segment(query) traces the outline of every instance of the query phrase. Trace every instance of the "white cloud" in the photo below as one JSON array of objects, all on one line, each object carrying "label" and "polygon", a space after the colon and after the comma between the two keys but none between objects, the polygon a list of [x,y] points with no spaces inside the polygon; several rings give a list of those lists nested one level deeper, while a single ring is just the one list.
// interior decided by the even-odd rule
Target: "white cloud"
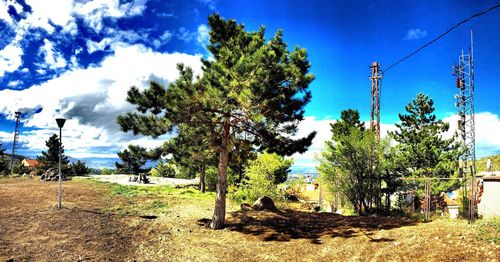
[{"label": "white cloud", "polygon": [[199,45],[206,48],[206,47],[209,43],[209,29],[207,25],[203,24],[201,25],[199,25],[197,31],[197,41]]},{"label": "white cloud", "polygon": [[68,119],[64,127],[63,137],[68,155],[77,156],[85,156],[102,154],[107,158],[109,153],[115,156],[116,151],[123,149],[129,142],[135,142],[144,146],[158,145],[163,139],[156,140],[142,137],[137,137],[121,132],[116,122],[116,117],[134,108],[125,100],[128,89],[134,85],[140,88],[144,88],[149,84],[149,80],[154,79],[165,84],[176,79],[178,75],[176,65],[181,62],[192,67],[196,74],[201,74],[201,67],[200,56],[177,53],[166,54],[155,52],[141,45],[135,45],[131,46],[124,44],[117,46],[114,54],[107,57],[97,66],[84,69],[72,69],[49,81],[23,90],[0,90],[2,101],[0,105],[0,113],[7,115],[9,119],[13,119],[14,112],[18,110],[29,112],[39,108],[44,110],[24,120],[24,126],[37,128],[31,131],[22,133],[20,140],[30,148],[36,150],[41,150],[45,148],[45,141],[49,136],[58,131],[54,119],[61,115]]},{"label": "white cloud", "polygon": [[[13,131],[12,133],[8,132],[0,131],[0,141],[4,143],[9,141],[10,142],[13,138]],[[4,147],[5,149],[5,144]]]},{"label": "white cloud", "polygon": [[114,18],[129,17],[140,15],[146,9],[147,0],[136,0],[126,3],[120,4],[119,0],[96,0],[94,1],[90,1],[83,3],[76,3],[73,10],[75,14],[76,14],[84,19],[86,24],[96,32],[100,32],[103,28],[103,18],[108,17]]},{"label": "white cloud", "polygon": [[313,116],[307,116],[299,125],[299,130],[296,135],[296,137],[303,137],[307,136],[310,132],[316,131],[317,133],[313,140],[311,145],[308,150],[302,154],[297,153],[292,156],[294,160],[294,166],[307,167],[313,167],[316,165],[315,160],[315,154],[319,153],[324,147],[325,142],[331,138],[330,124],[334,123],[336,121],[328,119],[322,120],[318,120]]},{"label": "white cloud", "polygon": [[23,52],[22,48],[15,44],[16,43],[10,43],[12,44],[8,45],[0,51],[0,77],[4,76],[5,72],[12,72],[18,69],[22,64],[22,58]]},{"label": "white cloud", "polygon": [[427,31],[416,28],[414,28],[407,31],[405,40],[417,40],[422,38],[426,36],[427,35]]},{"label": "white cloud", "polygon": [[67,63],[67,62],[64,58],[61,53],[56,50],[52,42],[46,39],[44,39],[44,44],[40,49],[39,54],[44,58],[45,64],[43,64],[43,67],[47,67],[51,69],[57,69],[66,67]]},{"label": "white cloud", "polygon": [[211,10],[216,10],[216,6],[217,0],[197,0],[200,2],[206,5],[207,5],[207,7]]},{"label": "white cloud", "polygon": [[18,80],[13,80],[15,81],[11,81],[6,85],[11,88],[15,88],[19,86],[21,83],[22,85],[22,81]]},{"label": "white cloud", "polygon": [[188,42],[192,41],[196,36],[197,38],[197,32],[192,32],[185,28],[186,27],[181,27],[180,29],[179,27],[177,34],[176,33],[177,38],[183,41]]},{"label": "white cloud", "polygon": [[[498,115],[488,112],[481,112],[475,114],[475,135],[476,153],[476,157],[479,158],[491,155],[500,153],[500,136],[498,135],[500,132],[500,119]],[[457,125],[458,116],[455,114],[450,116],[443,119],[443,121],[450,124],[450,130],[447,135],[447,137],[451,137],[453,133],[457,130],[458,124]]]},{"label": "white cloud", "polygon": [[159,38],[154,40],[153,42],[153,46],[155,46],[155,48],[158,48],[164,45],[170,41],[173,35],[170,31],[165,31]]},{"label": "white cloud", "polygon": [[118,46],[122,45],[124,42],[129,43],[133,43],[139,40],[148,39],[148,34],[144,33],[141,34],[134,31],[129,30],[125,31],[119,31],[112,29],[108,29],[106,33],[108,35],[110,35],[110,37],[103,38],[100,42],[96,42],[91,40],[86,40],[87,50],[88,53],[92,53],[96,51],[102,51],[108,48],[114,50]]},{"label": "white cloud", "polygon": [[45,29],[47,32],[51,33],[55,30],[51,23],[62,27],[64,32],[72,33],[71,34],[76,36],[77,31],[74,17],[72,16],[73,8],[73,1],[71,0],[66,1],[54,0],[46,0],[42,1],[36,0],[27,0],[26,2],[32,9],[32,14],[27,17],[26,22],[30,27],[36,27]]},{"label": "white cloud", "polygon": [[6,1],[2,1],[1,3],[0,1],[0,20],[2,20],[6,22],[7,24],[12,25],[13,23],[13,21],[8,12],[8,5]]}]

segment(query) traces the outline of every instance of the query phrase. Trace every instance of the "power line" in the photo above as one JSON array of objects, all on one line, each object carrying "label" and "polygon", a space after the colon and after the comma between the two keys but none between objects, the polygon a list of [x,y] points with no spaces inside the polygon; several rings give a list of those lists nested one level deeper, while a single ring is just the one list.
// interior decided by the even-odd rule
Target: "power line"
[{"label": "power line", "polygon": [[497,4],[481,12],[474,14],[471,16],[461,21],[440,35],[424,45],[414,51],[408,55],[402,58],[396,62],[385,69],[384,72],[388,71],[395,66],[414,55],[420,51],[438,40],[447,34],[461,25],[469,21],[474,18],[478,17],[487,13],[499,7],[500,7],[500,3],[497,3]]}]

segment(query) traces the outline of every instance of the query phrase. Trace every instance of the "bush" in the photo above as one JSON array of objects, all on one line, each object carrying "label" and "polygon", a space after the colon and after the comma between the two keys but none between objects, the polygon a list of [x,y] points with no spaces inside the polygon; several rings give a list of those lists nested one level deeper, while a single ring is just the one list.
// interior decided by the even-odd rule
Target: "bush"
[{"label": "bush", "polygon": [[263,153],[258,156],[257,159],[249,161],[245,168],[246,176],[242,184],[235,194],[235,200],[239,202],[253,202],[259,198],[265,196],[275,198],[280,195],[276,184],[286,181],[288,170],[293,161],[285,158],[274,153]]},{"label": "bush", "polygon": [[208,191],[215,191],[217,182],[218,170],[216,167],[211,166],[207,168],[206,169],[205,177],[206,189]]},{"label": "bush", "polygon": [[179,170],[175,164],[168,163],[164,163],[161,159],[156,166],[152,169],[151,170],[151,176],[160,177],[168,177],[172,178],[177,176],[179,174]]},{"label": "bush", "polygon": [[103,168],[101,171],[101,175],[111,175],[113,173],[111,169],[107,168]]},{"label": "bush", "polygon": [[284,183],[282,192],[285,199],[297,199],[302,197],[302,191],[303,189],[306,185],[306,179],[301,175],[296,176],[296,177],[289,179]]}]

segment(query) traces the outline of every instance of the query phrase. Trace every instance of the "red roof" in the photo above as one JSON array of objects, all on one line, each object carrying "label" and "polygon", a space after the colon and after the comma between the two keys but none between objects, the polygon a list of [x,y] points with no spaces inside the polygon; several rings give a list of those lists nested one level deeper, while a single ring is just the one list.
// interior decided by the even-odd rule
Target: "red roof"
[{"label": "red roof", "polygon": [[27,164],[28,162],[29,167],[35,167],[40,164],[39,163],[36,159],[35,159],[26,159]]}]

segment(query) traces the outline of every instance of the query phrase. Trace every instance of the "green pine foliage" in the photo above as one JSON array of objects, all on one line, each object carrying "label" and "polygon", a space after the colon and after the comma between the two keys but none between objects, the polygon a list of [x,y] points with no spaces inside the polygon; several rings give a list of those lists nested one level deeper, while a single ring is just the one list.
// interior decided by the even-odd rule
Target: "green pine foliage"
[{"label": "green pine foliage", "polygon": [[[48,148],[48,151],[42,151],[42,155],[37,157],[39,164],[38,168],[44,171],[50,168],[57,168],[59,164],[59,147],[60,143],[59,138],[55,133],[45,143]],[[68,158],[64,154],[64,146],[61,146],[61,163],[63,166],[67,166],[69,162]],[[65,171],[62,172],[66,173]]]},{"label": "green pine foliage", "polygon": [[364,214],[369,213],[375,204],[380,201],[381,191],[381,158],[378,149],[378,145],[374,133],[370,130],[364,131],[352,126],[346,135],[333,135],[336,139],[327,142],[326,147],[319,158],[320,163],[318,170],[321,176],[321,179],[329,191],[333,193],[338,192],[344,195],[354,207],[359,214]]},{"label": "green pine foliage", "polygon": [[199,173],[200,181],[200,191],[203,192],[206,190],[206,182],[205,184],[206,170],[207,166],[216,165],[216,151],[211,146],[212,140],[211,131],[206,128],[209,126],[190,126],[186,124],[179,124],[177,127],[177,136],[165,142],[161,150],[165,154],[170,154],[172,157],[171,161],[183,169],[183,173],[185,177],[195,177],[191,174]]},{"label": "green pine foliage", "polygon": [[359,110],[349,109],[341,111],[341,121],[337,121],[334,123],[330,124],[333,137],[336,140],[341,138],[341,137],[349,135],[351,128],[355,128],[363,131],[365,130],[364,125],[360,120]]},{"label": "green pine foliage", "polygon": [[[390,145],[390,139],[386,138],[378,142],[372,130],[365,130],[364,125],[359,119],[359,114],[357,110],[348,109],[341,112],[341,120],[331,124],[332,140],[325,142],[325,149],[318,158],[319,162],[317,169],[319,171],[321,180],[332,194],[340,193],[346,198],[359,214],[363,214],[375,212],[381,212],[384,205],[387,212],[390,208],[390,195],[397,190],[399,183],[398,165],[393,160],[394,153]],[[385,196],[385,204],[381,203]]]},{"label": "green pine foliage", "polygon": [[73,163],[69,166],[71,174],[77,176],[87,175],[90,174],[91,170],[87,167],[85,163],[79,160],[77,162]]},{"label": "green pine foliage", "polygon": [[[402,175],[406,177],[423,178],[427,177],[436,178],[458,178],[458,157],[460,152],[459,146],[455,141],[455,137],[448,139],[443,139],[443,134],[448,131],[449,125],[437,119],[433,113],[435,109],[433,104],[433,100],[426,95],[420,93],[405,108],[407,114],[399,114],[401,123],[396,124],[397,130],[391,133],[392,136],[397,143],[397,161],[399,165],[406,168],[401,169]],[[432,182],[432,194],[438,194],[441,192],[447,192],[458,187],[458,180],[437,180]],[[423,189],[423,183],[419,183],[419,189]]]},{"label": "green pine foliage", "polygon": [[133,174],[137,174],[141,171],[141,167],[146,163],[148,158],[146,149],[140,146],[134,145],[129,145],[127,149],[117,153],[118,156],[122,162],[115,162],[115,167],[116,165],[117,172],[122,173]]},{"label": "green pine foliage", "polygon": [[216,204],[212,224],[212,228],[222,228],[224,224],[227,183],[227,172],[230,161],[230,155],[234,148],[261,151],[265,149],[283,155],[290,155],[296,152],[305,152],[315,136],[314,132],[305,137],[297,139],[292,138],[297,131],[299,121],[304,118],[304,106],[312,99],[308,87],[315,77],[309,71],[310,66],[305,49],[296,47],[291,52],[283,40],[280,30],[266,43],[264,26],[258,32],[249,32],[240,24],[233,20],[225,20],[215,13],[208,18],[210,29],[210,43],[207,48],[212,55],[212,59],[203,59],[203,76],[195,76],[192,69],[178,64],[180,77],[165,88],[153,81],[148,89],[141,91],[133,86],[128,93],[127,101],[135,105],[137,110],[118,117],[118,121],[123,131],[156,137],[172,131],[180,125],[186,125],[192,128],[201,127],[208,132],[206,136],[210,149],[218,155],[218,179]]}]

